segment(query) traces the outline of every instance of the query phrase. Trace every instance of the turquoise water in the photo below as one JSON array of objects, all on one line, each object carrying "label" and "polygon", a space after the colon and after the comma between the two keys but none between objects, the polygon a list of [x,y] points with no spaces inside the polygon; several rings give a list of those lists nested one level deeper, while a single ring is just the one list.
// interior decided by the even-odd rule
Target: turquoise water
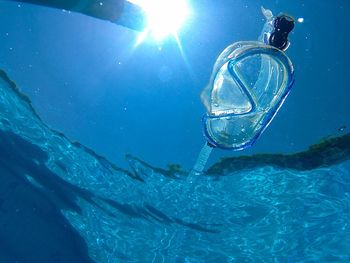
[{"label": "turquoise water", "polygon": [[[0,190],[0,262],[350,262],[350,208],[349,118],[347,74],[349,55],[346,49],[349,38],[346,18],[350,8],[348,1],[293,1],[253,1],[191,2],[193,14],[180,35],[184,53],[171,38],[160,44],[149,40],[134,49],[137,33],[116,25],[77,14],[0,0],[0,53],[2,74],[0,80],[0,167],[2,182]],[[296,82],[290,95],[272,123],[253,148],[237,153],[215,150],[208,167],[217,163],[220,157],[248,155],[253,165],[234,170],[231,166],[197,178],[192,185],[185,178],[204,142],[201,123],[204,107],[200,104],[199,94],[208,81],[217,55],[230,43],[242,40],[256,40],[264,22],[259,10],[262,4],[276,13],[283,11],[304,19],[303,23],[297,24],[291,39],[292,44],[287,53],[296,68]],[[272,162],[252,154],[259,153],[278,153],[305,152],[310,145],[330,135],[344,139],[340,146],[328,145],[327,155],[335,158],[315,158],[301,154],[290,163],[287,155],[284,165],[277,164],[278,155],[272,155]],[[163,168],[174,163],[181,164],[183,170]],[[236,167],[247,162],[231,159]],[[17,89],[10,80],[17,82]]]}]

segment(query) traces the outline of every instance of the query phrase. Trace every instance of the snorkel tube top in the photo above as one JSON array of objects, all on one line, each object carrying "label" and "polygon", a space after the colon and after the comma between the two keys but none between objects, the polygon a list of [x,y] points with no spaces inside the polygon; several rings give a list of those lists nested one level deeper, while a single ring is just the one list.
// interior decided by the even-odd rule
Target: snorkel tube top
[{"label": "snorkel tube top", "polygon": [[129,2],[124,0],[19,0],[17,1],[13,0],[9,1],[15,2],[19,2],[33,4],[76,12],[93,17],[100,19],[109,21],[128,28],[139,31],[143,31],[146,25],[146,16],[144,12],[140,7]]}]

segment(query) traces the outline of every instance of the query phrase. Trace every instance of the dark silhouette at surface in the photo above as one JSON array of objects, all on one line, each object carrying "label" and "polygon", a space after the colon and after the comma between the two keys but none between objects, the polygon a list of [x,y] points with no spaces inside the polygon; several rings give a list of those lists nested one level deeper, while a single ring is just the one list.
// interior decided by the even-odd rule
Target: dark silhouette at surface
[{"label": "dark silhouette at surface", "polygon": [[62,9],[83,14],[89,16],[100,19],[112,22],[137,31],[143,31],[146,26],[146,16],[144,12],[140,7],[125,0],[7,0],[14,2],[19,2],[54,8],[62,10]]}]

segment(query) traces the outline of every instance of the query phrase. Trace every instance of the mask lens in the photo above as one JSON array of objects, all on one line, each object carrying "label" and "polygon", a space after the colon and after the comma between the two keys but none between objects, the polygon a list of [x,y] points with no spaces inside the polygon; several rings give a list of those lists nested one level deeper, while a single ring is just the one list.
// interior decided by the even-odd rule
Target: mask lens
[{"label": "mask lens", "polygon": [[246,93],[245,89],[241,87],[241,84],[239,83],[239,79],[233,77],[229,69],[229,61],[220,68],[214,80],[212,93],[211,98],[211,114],[217,116],[232,114],[242,114],[250,112],[252,110],[253,106],[249,98]]},{"label": "mask lens", "polygon": [[267,126],[272,119],[281,103],[288,92],[292,80],[290,67],[285,67],[290,65],[282,53],[259,52],[257,50],[247,55],[232,59],[225,63],[218,71],[214,79],[211,97],[211,109],[206,119],[206,133],[212,143],[222,148],[237,149],[243,149],[254,143],[258,136]]}]

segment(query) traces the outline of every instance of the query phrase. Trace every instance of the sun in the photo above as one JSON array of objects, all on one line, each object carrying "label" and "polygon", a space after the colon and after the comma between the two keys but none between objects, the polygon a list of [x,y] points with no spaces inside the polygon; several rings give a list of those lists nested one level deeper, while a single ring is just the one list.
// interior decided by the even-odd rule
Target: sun
[{"label": "sun", "polygon": [[178,32],[188,17],[190,12],[188,5],[186,0],[127,0],[134,4],[138,5],[145,11],[147,18],[147,26],[144,33],[141,34],[143,38],[147,35],[152,35],[158,42],[170,35],[176,37]]}]

